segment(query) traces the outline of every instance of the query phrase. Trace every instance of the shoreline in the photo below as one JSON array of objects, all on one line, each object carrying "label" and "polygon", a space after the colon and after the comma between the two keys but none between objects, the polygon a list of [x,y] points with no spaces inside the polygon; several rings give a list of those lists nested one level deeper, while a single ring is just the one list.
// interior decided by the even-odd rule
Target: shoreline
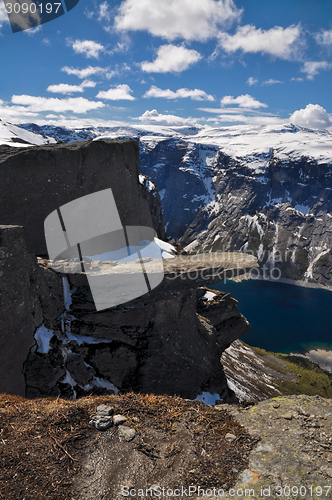
[{"label": "shoreline", "polygon": [[292,355],[305,358],[317,365],[322,369],[332,374],[332,350],[317,349],[313,349],[303,354],[295,353],[289,353]]},{"label": "shoreline", "polygon": [[286,278],[280,278],[276,280],[275,279],[271,279],[260,277],[258,277],[255,279],[250,278],[248,274],[243,274],[245,275],[238,276],[231,279],[227,279],[226,281],[231,281],[236,283],[240,283],[243,281],[265,281],[275,283],[275,284],[280,283],[292,285],[305,288],[321,289],[326,290],[332,292],[332,288],[322,284],[314,282],[309,282],[301,280],[294,280]]}]

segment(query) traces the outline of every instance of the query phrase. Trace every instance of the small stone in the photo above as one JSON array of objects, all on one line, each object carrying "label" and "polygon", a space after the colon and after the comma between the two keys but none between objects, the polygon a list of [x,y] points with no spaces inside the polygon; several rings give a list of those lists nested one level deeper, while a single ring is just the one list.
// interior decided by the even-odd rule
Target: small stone
[{"label": "small stone", "polygon": [[233,442],[236,438],[237,437],[233,434],[229,433],[227,433],[225,437],[226,441],[231,442]]},{"label": "small stone", "polygon": [[137,417],[132,417],[132,421],[136,423],[140,422],[140,419]]},{"label": "small stone", "polygon": [[273,409],[274,408],[276,409],[280,407],[280,404],[278,403],[274,403],[273,405]]},{"label": "small stone", "polygon": [[136,433],[135,429],[133,429],[123,425],[119,425],[118,428],[120,432],[120,433],[124,438],[128,442],[135,438]]},{"label": "small stone", "polygon": [[113,422],[115,426],[117,426],[125,423],[127,419],[125,416],[118,414],[113,416]]},{"label": "small stone", "polygon": [[105,430],[110,427],[111,427],[113,423],[113,419],[112,416],[103,415],[99,415],[97,414],[91,419],[90,424],[94,425],[97,430]]},{"label": "small stone", "polygon": [[100,415],[110,416],[114,414],[114,408],[106,405],[99,405],[97,408],[97,413]]},{"label": "small stone", "polygon": [[332,477],[332,468],[326,468],[328,469],[324,469],[326,470],[324,471],[326,475],[329,475],[327,476]]},{"label": "small stone", "polygon": [[293,417],[291,413],[286,413],[282,416],[285,418],[283,419],[292,420]]}]

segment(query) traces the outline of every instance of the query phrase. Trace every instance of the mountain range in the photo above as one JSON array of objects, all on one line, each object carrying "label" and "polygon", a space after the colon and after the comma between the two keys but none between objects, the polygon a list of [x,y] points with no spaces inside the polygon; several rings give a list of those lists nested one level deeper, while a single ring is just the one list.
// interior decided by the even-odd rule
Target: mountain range
[{"label": "mountain range", "polygon": [[[332,213],[331,193],[332,187],[332,134],[326,130],[309,129],[289,124],[274,126],[258,126],[246,125],[215,128],[209,126],[173,127],[146,125],[115,127],[88,127],[72,129],[50,125],[39,126],[31,123],[21,125],[23,141],[30,140],[23,134],[32,133],[31,143],[36,145],[36,134],[42,134],[44,140],[68,141],[130,138],[139,141],[141,172],[150,177],[159,190],[167,234],[170,239],[176,240],[186,252],[229,250],[249,252],[257,256],[260,263],[260,275],[274,279],[285,278],[329,285],[332,274],[332,233],[331,229]],[[8,128],[17,134],[18,127],[7,124]],[[1,121],[2,130],[6,125]],[[17,135],[13,144],[17,145]]]}]

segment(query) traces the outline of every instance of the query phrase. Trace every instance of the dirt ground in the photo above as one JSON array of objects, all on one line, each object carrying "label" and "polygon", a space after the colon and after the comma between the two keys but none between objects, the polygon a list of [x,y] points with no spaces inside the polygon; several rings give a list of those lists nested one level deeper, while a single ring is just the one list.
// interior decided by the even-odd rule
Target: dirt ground
[{"label": "dirt ground", "polygon": [[[235,484],[239,474],[248,468],[250,452],[260,437],[252,438],[244,428],[234,420],[228,411],[219,411],[200,402],[164,396],[131,394],[119,396],[92,396],[73,401],[55,398],[29,400],[7,395],[0,395],[0,498],[4,500],[113,500],[125,498],[130,490],[132,498],[139,495],[138,489],[187,487],[192,486],[229,488]],[[106,404],[114,407],[116,413],[126,416],[126,425],[136,430],[135,438],[129,442],[124,440],[115,426],[103,431],[97,431],[89,422],[99,404]],[[226,437],[228,432],[235,437]]]}]

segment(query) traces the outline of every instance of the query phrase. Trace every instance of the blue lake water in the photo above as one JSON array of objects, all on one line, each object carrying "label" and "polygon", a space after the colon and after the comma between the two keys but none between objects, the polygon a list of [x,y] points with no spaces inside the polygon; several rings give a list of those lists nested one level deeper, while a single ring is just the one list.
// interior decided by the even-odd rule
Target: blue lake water
[{"label": "blue lake water", "polygon": [[281,283],[276,283],[265,281],[250,280],[237,283],[229,281],[219,283],[211,287],[218,290],[231,293],[234,298],[238,300],[238,309],[251,323],[252,331],[240,338],[250,345],[263,348],[270,351],[285,353],[295,352],[300,353],[317,348],[332,350],[332,292],[323,289],[307,288]]}]

